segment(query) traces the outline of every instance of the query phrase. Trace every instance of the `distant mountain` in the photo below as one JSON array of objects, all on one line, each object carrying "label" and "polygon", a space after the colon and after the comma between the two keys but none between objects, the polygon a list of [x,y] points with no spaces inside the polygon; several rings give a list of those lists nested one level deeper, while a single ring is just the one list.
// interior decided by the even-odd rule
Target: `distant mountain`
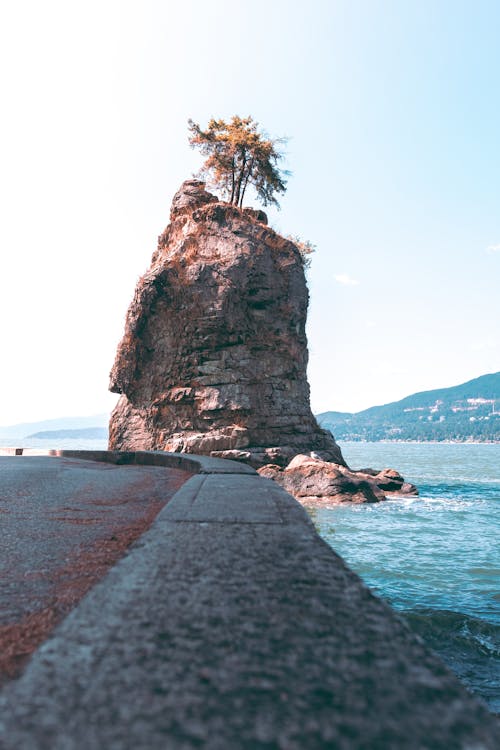
[{"label": "distant mountain", "polygon": [[109,421],[109,414],[105,413],[91,416],[77,417],[65,417],[35,422],[23,423],[2,427],[0,427],[0,438],[24,438],[38,432],[66,430],[78,430],[90,428],[107,428]]},{"label": "distant mountain", "polygon": [[418,393],[396,402],[370,408],[357,413],[325,412],[316,416],[320,425],[332,431],[336,439],[378,441],[382,440],[453,441],[500,441],[500,372],[482,376],[457,386]]},{"label": "distant mountain", "polygon": [[36,438],[37,439],[108,439],[108,429],[104,427],[88,427],[90,428],[74,429],[67,429],[42,431],[26,436],[26,439]]}]

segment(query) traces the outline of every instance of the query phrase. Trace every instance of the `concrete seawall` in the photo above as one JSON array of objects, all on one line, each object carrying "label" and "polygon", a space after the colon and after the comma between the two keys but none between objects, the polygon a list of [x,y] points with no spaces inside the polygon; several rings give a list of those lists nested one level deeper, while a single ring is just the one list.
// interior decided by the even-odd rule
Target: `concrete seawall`
[{"label": "concrete seawall", "polygon": [[325,748],[344,750],[493,750],[500,746],[497,722],[387,606],[372,594],[318,535],[305,512],[290,495],[243,464],[201,457],[157,452],[114,452],[54,451],[51,455],[128,464],[176,466],[198,472],[181,487],[150,528],[100,583],[96,585],[34,655],[21,678],[7,686],[0,695],[0,747],[9,750],[93,750],[99,748],[133,749],[286,750]]}]

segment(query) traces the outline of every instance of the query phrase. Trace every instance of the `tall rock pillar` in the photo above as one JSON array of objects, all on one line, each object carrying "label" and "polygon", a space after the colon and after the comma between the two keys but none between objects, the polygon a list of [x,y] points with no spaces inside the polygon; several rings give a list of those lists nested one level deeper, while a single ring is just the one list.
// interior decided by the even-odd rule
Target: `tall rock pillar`
[{"label": "tall rock pillar", "polygon": [[302,260],[296,245],[270,229],[264,212],[238,208],[218,201],[198,180],[188,180],[173,198],[170,223],[161,236],[149,270],[139,281],[127,315],[125,330],[111,374],[110,390],[122,394],[110,421],[110,449],[130,450],[149,449],[198,453],[243,460],[257,467],[269,463],[285,466],[296,454],[312,453],[325,460],[344,465],[341,453],[331,434],[319,427],[311,411],[306,370],[308,355],[305,329],[308,299]]}]

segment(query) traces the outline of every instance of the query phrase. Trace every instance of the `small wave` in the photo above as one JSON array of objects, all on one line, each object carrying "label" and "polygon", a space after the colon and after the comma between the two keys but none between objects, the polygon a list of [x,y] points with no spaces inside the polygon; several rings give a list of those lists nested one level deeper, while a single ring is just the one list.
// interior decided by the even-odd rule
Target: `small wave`
[{"label": "small wave", "polygon": [[479,647],[485,654],[494,656],[500,658],[500,644],[495,643],[492,638],[480,633],[475,634],[470,632],[466,624],[462,630],[462,635],[467,639],[471,639],[478,644]]},{"label": "small wave", "polygon": [[412,630],[422,637],[429,647],[433,649],[472,691],[481,696],[493,712],[500,711],[500,625],[488,622],[456,611],[421,609],[409,610],[401,612]]},{"label": "small wave", "polygon": [[[473,499],[461,497],[454,495],[447,496],[439,495],[429,495],[421,494],[419,497],[403,498],[396,496],[389,496],[388,500],[391,504],[391,509],[401,511],[406,510],[439,511],[443,510],[456,512],[459,511],[464,511],[471,508],[478,509],[485,501],[481,498],[477,498]],[[378,510],[380,506],[374,506]]]},{"label": "small wave", "polygon": [[472,482],[466,483],[457,478],[452,482],[439,482],[433,483],[427,482],[421,482],[419,486],[421,494],[427,494],[431,496],[447,496],[451,497],[458,496],[466,498],[487,498],[500,501],[500,497],[498,484],[490,481],[483,483]]},{"label": "small wave", "polygon": [[500,569],[493,567],[471,567],[468,571],[469,573],[479,577],[492,578],[500,580]]},{"label": "small wave", "polygon": [[443,475],[440,473],[425,473],[421,471],[418,476],[408,475],[408,481],[412,481],[414,483],[432,483],[446,483],[452,475],[455,481],[465,484],[474,484],[480,487],[491,485],[495,485],[498,491],[498,485],[500,485],[500,478],[488,476],[487,479],[481,480],[481,478],[476,475],[461,475],[453,474]]},{"label": "small wave", "polygon": [[500,648],[500,623],[491,622],[464,613],[451,610],[441,610],[423,607],[403,610],[404,617],[410,621],[423,629],[428,628],[429,632],[436,633],[443,632],[447,634],[452,633],[463,633],[466,637],[479,633],[496,636]]}]

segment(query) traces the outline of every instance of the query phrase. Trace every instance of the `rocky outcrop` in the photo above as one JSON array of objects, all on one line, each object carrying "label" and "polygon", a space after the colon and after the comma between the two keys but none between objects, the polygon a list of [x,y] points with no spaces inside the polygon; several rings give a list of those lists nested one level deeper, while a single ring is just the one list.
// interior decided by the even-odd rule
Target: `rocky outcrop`
[{"label": "rocky outcrop", "polygon": [[303,503],[377,502],[386,498],[385,493],[413,491],[394,470],[351,472],[330,432],[319,427],[311,411],[306,370],[308,354],[305,330],[308,300],[303,264],[298,247],[269,228],[264,211],[238,208],[218,201],[199,180],[187,180],[173,199],[169,224],[161,236],[150,268],[138,283],[127,316],[125,331],[111,374],[110,390],[122,394],[110,420],[109,448],[113,450],[161,450],[202,454],[247,462],[275,480]]},{"label": "rocky outcrop", "polygon": [[403,477],[393,469],[386,469],[379,472],[371,469],[352,471],[346,466],[320,460],[309,455],[296,455],[286,468],[275,465],[268,465],[258,470],[261,475],[274,480],[303,504],[308,505],[331,505],[348,502],[355,503],[376,503],[387,499],[386,492],[393,496],[419,494],[415,486],[404,482]]},{"label": "rocky outcrop", "polygon": [[169,225],[161,236],[149,270],[139,281],[127,317],[124,337],[118,349],[111,375],[111,390],[122,394],[110,420],[110,448],[125,450],[152,449],[198,453],[241,460],[258,467],[269,463],[285,467],[296,454],[307,453],[343,466],[346,462],[330,433],[319,427],[310,409],[306,368],[308,356],[305,329],[308,299],[302,260],[297,246],[268,227],[264,212],[238,208],[218,201],[199,180],[187,180],[173,199]]}]

